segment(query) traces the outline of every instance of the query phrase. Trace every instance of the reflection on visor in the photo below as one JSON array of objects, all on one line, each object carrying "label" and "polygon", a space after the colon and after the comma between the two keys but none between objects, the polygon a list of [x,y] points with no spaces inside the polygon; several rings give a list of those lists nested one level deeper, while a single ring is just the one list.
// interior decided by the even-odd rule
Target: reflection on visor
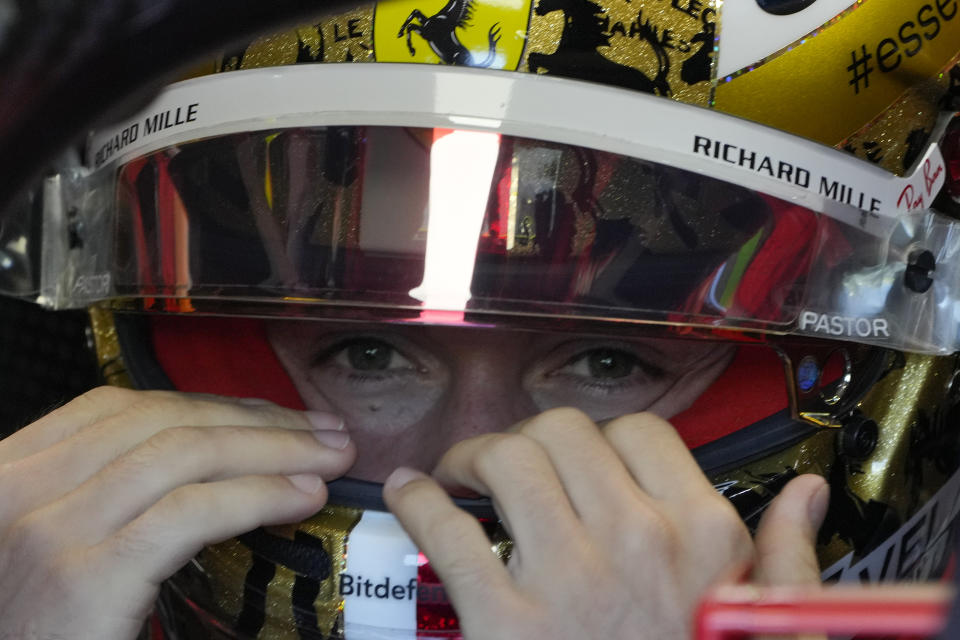
[{"label": "reflection on visor", "polygon": [[[225,137],[155,154],[122,169],[119,186],[120,228],[114,285],[121,296],[299,297],[371,304],[379,303],[457,311],[482,310],[624,316],[688,312],[716,317],[754,317],[775,322],[789,322],[790,312],[780,308],[794,282],[805,275],[821,232],[818,217],[731,185],[655,164],[572,147],[505,138],[493,134],[389,128],[290,131]],[[750,260],[772,241],[779,267],[748,300],[736,293]]]},{"label": "reflection on visor", "polygon": [[[884,234],[845,224],[765,194],[658,163],[569,145],[534,141],[492,133],[393,127],[314,127],[228,135],[166,148],[121,167],[102,229],[86,229],[85,262],[69,262],[62,271],[70,279],[59,288],[60,306],[114,298],[147,310],[217,312],[221,301],[232,301],[263,314],[302,315],[306,304],[319,303],[350,308],[391,308],[409,321],[446,322],[509,315],[651,322],[803,333],[932,352],[953,351],[957,337],[950,283],[957,243],[951,222],[929,213],[904,218]],[[905,286],[905,273],[917,252],[928,252],[937,273],[919,273],[927,288]]]}]

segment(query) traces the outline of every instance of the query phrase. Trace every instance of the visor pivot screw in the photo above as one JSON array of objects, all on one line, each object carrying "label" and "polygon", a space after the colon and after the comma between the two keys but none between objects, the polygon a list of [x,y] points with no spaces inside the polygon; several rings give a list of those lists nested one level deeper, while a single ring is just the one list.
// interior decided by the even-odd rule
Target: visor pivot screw
[{"label": "visor pivot screw", "polygon": [[875,449],[878,441],[878,427],[876,422],[857,412],[845,419],[839,436],[839,443],[840,455],[851,460],[863,460],[870,456]]},{"label": "visor pivot screw", "polygon": [[933,280],[930,275],[936,268],[935,258],[929,250],[915,250],[909,255],[908,262],[904,275],[904,284],[910,290],[919,293],[923,293],[927,291],[932,284]]},{"label": "visor pivot screw", "polygon": [[797,384],[801,392],[808,393],[813,390],[816,384],[820,379],[820,369],[815,359],[811,356],[806,356],[800,361],[796,371]]}]

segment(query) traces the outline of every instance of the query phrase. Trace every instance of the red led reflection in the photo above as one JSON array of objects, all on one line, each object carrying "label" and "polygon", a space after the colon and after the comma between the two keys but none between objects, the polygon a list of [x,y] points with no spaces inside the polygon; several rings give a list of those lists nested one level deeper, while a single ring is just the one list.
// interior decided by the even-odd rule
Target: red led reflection
[{"label": "red led reflection", "polygon": [[417,620],[418,638],[460,638],[458,618],[447,597],[446,592],[439,578],[433,570],[424,554],[420,553],[418,559]]}]

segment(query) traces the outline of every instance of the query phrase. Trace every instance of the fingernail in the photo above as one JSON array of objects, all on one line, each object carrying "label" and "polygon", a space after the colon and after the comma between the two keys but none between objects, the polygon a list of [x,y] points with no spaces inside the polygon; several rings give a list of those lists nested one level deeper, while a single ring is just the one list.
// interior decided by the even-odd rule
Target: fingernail
[{"label": "fingernail", "polygon": [[343,418],[337,415],[331,413],[318,411],[307,411],[303,413],[314,429],[326,431],[340,431],[344,430],[345,424]]},{"label": "fingernail", "polygon": [[318,430],[313,432],[314,437],[323,445],[330,448],[340,450],[346,448],[350,441],[350,437],[348,433],[344,431],[330,430]]},{"label": "fingernail", "polygon": [[309,494],[316,494],[324,485],[324,480],[319,476],[308,474],[298,474],[296,475],[287,476],[288,480],[298,489],[303,492]]},{"label": "fingernail", "polygon": [[828,484],[824,483],[811,497],[808,506],[808,516],[811,527],[814,532],[818,531],[823,522],[827,512],[829,504],[829,496],[830,492]]},{"label": "fingernail", "polygon": [[411,481],[425,477],[422,472],[406,467],[399,467],[392,472],[384,482],[384,486],[393,489],[400,489]]}]

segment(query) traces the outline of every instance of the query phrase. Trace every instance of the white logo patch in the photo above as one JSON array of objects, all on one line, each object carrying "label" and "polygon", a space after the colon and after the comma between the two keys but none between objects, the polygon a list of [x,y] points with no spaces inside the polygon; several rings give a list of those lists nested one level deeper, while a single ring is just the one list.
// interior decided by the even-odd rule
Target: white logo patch
[{"label": "white logo patch", "polygon": [[800,330],[834,336],[869,338],[890,337],[887,319],[882,318],[851,317],[829,314],[823,314],[811,311],[802,311],[800,318]]},{"label": "white logo patch", "polygon": [[110,292],[111,286],[111,273],[101,273],[103,274],[84,275],[78,276],[75,281],[72,290],[72,294],[90,298],[94,298],[107,296]]}]

